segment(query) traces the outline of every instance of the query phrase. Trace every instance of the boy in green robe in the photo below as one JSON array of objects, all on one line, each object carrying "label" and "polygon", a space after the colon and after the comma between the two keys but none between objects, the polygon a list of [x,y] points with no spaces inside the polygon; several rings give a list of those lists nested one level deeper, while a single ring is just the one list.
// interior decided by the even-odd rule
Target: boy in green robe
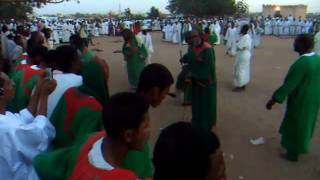
[{"label": "boy in green robe", "polygon": [[32,91],[35,86],[38,79],[44,72],[43,68],[41,68],[40,64],[45,58],[47,52],[47,48],[43,46],[34,46],[28,50],[29,58],[26,65],[21,69],[13,73],[11,78],[15,84],[15,93],[16,95],[12,100],[8,107],[8,109],[12,112],[18,112],[24,108],[26,107],[29,102]]},{"label": "boy in green robe", "polygon": [[122,52],[124,56],[124,60],[125,60],[127,65],[128,79],[130,84],[133,88],[137,87],[141,71],[142,71],[145,66],[146,62],[146,59],[148,55],[147,48],[146,50],[145,45],[138,41],[134,34],[131,30],[127,29],[124,29],[122,33],[125,42],[122,49]]},{"label": "boy in green robe", "polygon": [[312,36],[305,34],[297,36],[294,43],[294,50],[299,53],[300,57],[294,63],[291,67],[286,77],[282,86],[277,90],[274,93],[271,100],[267,104],[267,109],[271,110],[275,103],[283,103],[287,98],[287,109],[279,131],[282,136],[281,139],[281,145],[288,151],[283,157],[290,161],[298,161],[299,155],[303,154],[308,152],[311,139],[313,135],[318,115],[320,104],[320,57],[314,53],[312,51],[314,44]]},{"label": "boy in green robe", "polygon": [[103,129],[102,124],[101,118],[102,106],[106,105],[109,98],[108,88],[107,83],[105,72],[102,66],[98,63],[94,61],[90,61],[84,65],[82,70],[83,84],[80,88],[71,88],[67,90],[59,101],[50,119],[51,123],[53,124],[56,129],[56,137],[53,141],[52,146],[53,149],[57,149],[72,146],[73,143],[84,136],[93,132],[99,131]]},{"label": "boy in green robe", "polygon": [[89,50],[89,44],[87,39],[83,38],[82,38],[77,34],[70,36],[70,45],[77,49],[81,54],[82,58],[82,59],[84,62],[85,63],[90,62],[93,58],[95,56],[92,50]]},{"label": "boy in green robe", "polygon": [[215,54],[214,50],[211,45],[205,42],[197,30],[191,31],[189,44],[190,46],[190,51],[183,57],[188,61],[190,73],[190,78],[192,82],[192,121],[193,125],[207,131],[211,131],[216,124],[216,104],[217,98],[216,85],[215,62]]},{"label": "boy in green robe", "polygon": [[[89,138],[85,137],[81,138],[71,147],[55,151],[47,156],[51,163],[42,160],[41,155],[36,157],[34,161],[35,168],[37,172],[42,179],[75,179],[79,180],[96,179],[106,179],[115,180],[117,179],[134,180],[138,179],[132,171],[125,169],[122,165],[123,160],[128,151],[135,150],[142,150],[144,145],[150,134],[150,122],[148,110],[149,105],[142,96],[133,93],[119,93],[110,98],[109,103],[103,108],[103,123],[106,131],[91,134]],[[39,171],[40,168],[46,171]]]},{"label": "boy in green robe", "polygon": [[[148,103],[154,108],[158,107],[161,103],[167,96],[171,86],[174,82],[172,75],[168,69],[164,66],[160,64],[153,63],[145,67],[142,72],[140,77],[138,86],[137,93],[145,98]],[[142,180],[147,179],[152,179],[153,173],[153,168],[151,156],[152,151],[151,150],[150,142],[148,141],[145,145],[143,151],[129,151],[124,161],[124,167],[131,170],[137,174]]]}]

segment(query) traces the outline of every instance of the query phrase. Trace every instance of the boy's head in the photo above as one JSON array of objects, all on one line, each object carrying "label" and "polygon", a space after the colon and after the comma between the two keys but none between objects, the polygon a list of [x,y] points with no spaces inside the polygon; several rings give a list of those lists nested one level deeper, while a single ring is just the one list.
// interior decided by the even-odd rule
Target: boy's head
[{"label": "boy's head", "polygon": [[74,36],[73,34],[70,38],[70,45],[75,48],[81,51],[82,53],[84,49],[85,48],[89,46],[87,45],[89,45],[87,40],[85,39],[83,39],[79,36],[81,35],[76,34]]},{"label": "boy's head", "polygon": [[14,40],[15,44],[20,46],[23,47],[24,47],[23,39],[22,35],[18,34],[14,37]]},{"label": "boy's head", "polygon": [[138,84],[137,93],[145,97],[152,107],[155,107],[159,105],[164,99],[168,93],[172,84],[174,83],[174,80],[169,70],[164,66],[163,65],[154,63],[149,65],[145,67],[140,75],[139,83]]},{"label": "boy's head", "polygon": [[65,45],[61,46],[56,49],[57,57],[56,64],[56,68],[64,73],[76,73],[76,74],[80,72],[83,64],[78,54],[77,50],[69,45]]},{"label": "boy's head", "polygon": [[216,135],[211,132],[206,132],[200,129],[197,129],[190,124],[192,123],[182,122],[178,122],[164,129],[161,133],[156,143],[153,155],[153,161],[155,169],[154,180],[160,180],[165,179],[172,180],[176,179],[191,180],[203,180],[207,179],[214,180],[220,180],[225,176],[224,171],[224,163],[222,154],[219,150],[220,144]]},{"label": "boy's head", "polygon": [[309,52],[311,52],[314,47],[314,37],[313,39],[312,35],[306,34],[302,34],[298,35],[295,39],[294,44],[294,51],[297,52],[302,55],[303,54]]},{"label": "boy's head", "polygon": [[30,38],[27,43],[27,47],[28,49],[34,47],[32,46],[36,46],[44,44],[45,40],[44,42],[44,37],[40,32],[36,31],[34,31],[33,33],[32,31]]},{"label": "boy's head", "polygon": [[43,62],[42,60],[40,64],[42,65],[41,66],[48,68],[56,69],[56,62],[58,58],[58,54],[57,54],[56,50],[49,50],[46,54],[43,60]]},{"label": "boy's head", "polygon": [[144,99],[144,98],[135,93],[120,93],[111,97],[108,104],[104,107],[103,112],[103,121],[105,129],[109,138],[119,141],[122,143],[127,144],[129,149],[136,150],[142,150],[146,141],[150,135],[150,121],[148,111],[149,105]]},{"label": "boy's head", "polygon": [[39,65],[44,59],[48,51],[49,50],[45,47],[41,45],[35,45],[37,46],[32,46],[32,47],[27,49],[27,51],[30,61],[32,65]]},{"label": "boy's head", "polygon": [[14,85],[13,81],[4,73],[2,72],[0,72],[0,98],[1,102],[6,103],[10,102],[14,97],[15,96]]}]

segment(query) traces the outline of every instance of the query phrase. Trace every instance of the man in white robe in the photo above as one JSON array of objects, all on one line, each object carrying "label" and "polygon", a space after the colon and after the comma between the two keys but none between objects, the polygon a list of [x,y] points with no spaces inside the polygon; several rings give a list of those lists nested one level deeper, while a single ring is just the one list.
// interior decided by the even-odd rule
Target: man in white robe
[{"label": "man in white robe", "polygon": [[140,32],[140,35],[142,42],[145,46],[148,52],[147,63],[147,64],[151,64],[151,56],[153,52],[154,54],[154,51],[152,39],[151,34],[148,32],[147,31],[148,28],[145,26],[142,27],[142,32]]},{"label": "man in white robe", "polygon": [[55,136],[55,129],[46,116],[47,112],[46,101],[47,103],[48,95],[55,89],[55,81],[42,78],[38,82],[35,90],[30,100],[28,107],[27,107],[18,113],[14,114],[5,110],[6,106],[13,97],[14,95],[14,91],[12,81],[3,73],[1,73],[0,78],[0,140],[1,144],[0,149],[0,171],[1,179],[6,180],[14,180],[27,179],[38,180],[39,178],[35,170],[32,165],[32,161],[35,156],[47,150],[51,141]]},{"label": "man in white robe", "polygon": [[235,87],[233,91],[237,92],[245,90],[246,85],[249,83],[250,79],[250,64],[251,58],[252,40],[250,36],[243,29],[246,28],[247,30],[246,26],[243,26],[241,31],[242,31],[242,36],[241,36],[239,41],[237,44],[237,53],[234,68],[234,76],[233,83]]},{"label": "man in white robe", "polygon": [[236,54],[236,48],[237,34],[237,30],[234,26],[234,23],[232,23],[230,27],[227,30],[226,36],[225,39],[227,42],[227,50],[226,54],[233,56],[237,55]]},{"label": "man in white robe", "polygon": [[178,42],[177,38],[178,34],[178,26],[176,21],[174,24],[173,22],[172,29],[172,43],[177,44]]},{"label": "man in white robe", "polygon": [[217,37],[217,44],[218,46],[221,42],[220,34],[221,32],[221,27],[219,23],[219,21],[215,21],[214,24],[214,32],[216,33]]}]

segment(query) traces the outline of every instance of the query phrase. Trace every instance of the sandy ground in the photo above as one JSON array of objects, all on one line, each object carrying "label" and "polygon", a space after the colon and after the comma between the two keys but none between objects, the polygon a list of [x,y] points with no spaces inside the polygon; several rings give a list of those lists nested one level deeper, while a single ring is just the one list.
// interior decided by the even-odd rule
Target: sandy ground
[{"label": "sandy ground", "polygon": [[[293,39],[280,39],[273,37],[263,37],[261,46],[254,50],[254,55],[252,66],[251,82],[245,93],[235,93],[231,92],[232,86],[232,72],[234,59],[225,55],[225,47],[222,45],[215,47],[216,53],[216,64],[218,83],[218,132],[221,139],[227,165],[227,173],[230,180],[244,179],[249,180],[320,180],[320,133],[318,127],[314,136],[309,154],[301,157],[299,163],[292,163],[282,160],[279,155],[282,151],[280,144],[280,137],[278,133],[278,129],[284,113],[285,105],[276,105],[272,111],[265,110],[265,104],[272,94],[274,90],[280,86],[287,71],[290,65],[297,56],[292,49]],[[122,45],[121,38],[101,37],[94,40],[96,44],[93,48],[97,48],[103,50],[102,52],[96,52],[99,56],[106,59],[109,64],[111,72],[110,83],[110,89],[112,94],[121,91],[125,91],[129,88],[122,55],[112,53],[114,50],[121,49]],[[184,108],[180,106],[180,102],[175,99],[168,97],[160,107],[156,109],[151,109],[152,127],[152,139],[153,145],[159,134],[159,130],[174,122],[181,121],[189,121],[191,117],[190,108]],[[180,70],[179,57],[179,50],[187,51],[185,47],[181,48],[180,46],[162,42],[160,33],[152,33],[155,51],[152,58],[152,62],[161,63],[168,67],[175,77],[176,77]],[[266,144],[259,146],[255,146],[249,143],[251,138],[266,137]]]}]

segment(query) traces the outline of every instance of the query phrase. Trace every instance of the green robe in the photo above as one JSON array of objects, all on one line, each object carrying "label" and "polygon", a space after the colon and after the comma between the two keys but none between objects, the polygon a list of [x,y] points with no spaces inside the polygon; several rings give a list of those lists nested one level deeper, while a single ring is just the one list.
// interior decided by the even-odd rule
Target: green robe
[{"label": "green robe", "polygon": [[84,63],[90,62],[91,60],[94,56],[94,55],[93,51],[89,50],[87,52],[82,55],[82,60],[83,58]]},{"label": "green robe", "polygon": [[213,45],[217,44],[218,40],[218,38],[215,32],[213,32],[212,35],[210,35],[208,39],[208,43],[211,45]]},{"label": "green robe", "polygon": [[92,96],[96,98],[100,103],[103,107],[108,101],[109,97],[109,93],[108,82],[107,82],[105,73],[103,67],[99,64],[93,61],[88,61],[90,62],[85,63],[83,67],[81,72],[83,79],[83,86],[79,87],[80,91],[84,93]]},{"label": "green robe", "polygon": [[56,136],[52,143],[52,149],[64,148],[72,145],[78,138],[82,138],[82,136],[93,132],[99,131],[103,129],[102,118],[102,108],[100,104],[94,97],[88,96],[79,92],[78,88],[71,88],[67,90],[59,101],[51,116],[50,120],[56,130]]},{"label": "green robe", "polygon": [[209,44],[205,43],[203,47],[197,50],[193,50],[189,51],[185,57],[189,62],[189,67],[191,72],[192,80],[192,124],[197,127],[210,131],[212,127],[216,125],[216,112],[217,90],[216,85],[215,62],[215,53],[213,48]]},{"label": "green robe", "polygon": [[281,144],[288,152],[297,154],[297,155],[309,152],[309,145],[314,132],[314,129],[316,124],[318,112],[320,105],[320,56],[313,55],[311,56],[301,56],[291,67],[282,86],[273,94],[273,98],[279,103],[283,103],[288,96],[286,113],[280,128],[280,132],[282,136]]},{"label": "green robe", "polygon": [[43,72],[43,71],[39,69],[40,70],[33,69],[29,66],[25,66],[25,68],[17,71],[13,73],[11,78],[15,84],[15,95],[13,99],[11,101],[8,106],[8,110],[12,112],[18,112],[23,109],[27,107],[29,102],[32,91],[36,84],[38,79]]},{"label": "green robe", "polygon": [[[128,77],[129,83],[133,86],[137,87],[140,75],[140,74],[145,66],[146,62],[146,59],[148,55],[147,51],[143,43],[139,45],[139,44],[135,36],[131,42],[125,42],[123,46],[122,51],[124,55],[124,58],[127,63],[127,67]],[[134,48],[138,48],[138,50],[137,52],[133,52],[132,49]]]}]

